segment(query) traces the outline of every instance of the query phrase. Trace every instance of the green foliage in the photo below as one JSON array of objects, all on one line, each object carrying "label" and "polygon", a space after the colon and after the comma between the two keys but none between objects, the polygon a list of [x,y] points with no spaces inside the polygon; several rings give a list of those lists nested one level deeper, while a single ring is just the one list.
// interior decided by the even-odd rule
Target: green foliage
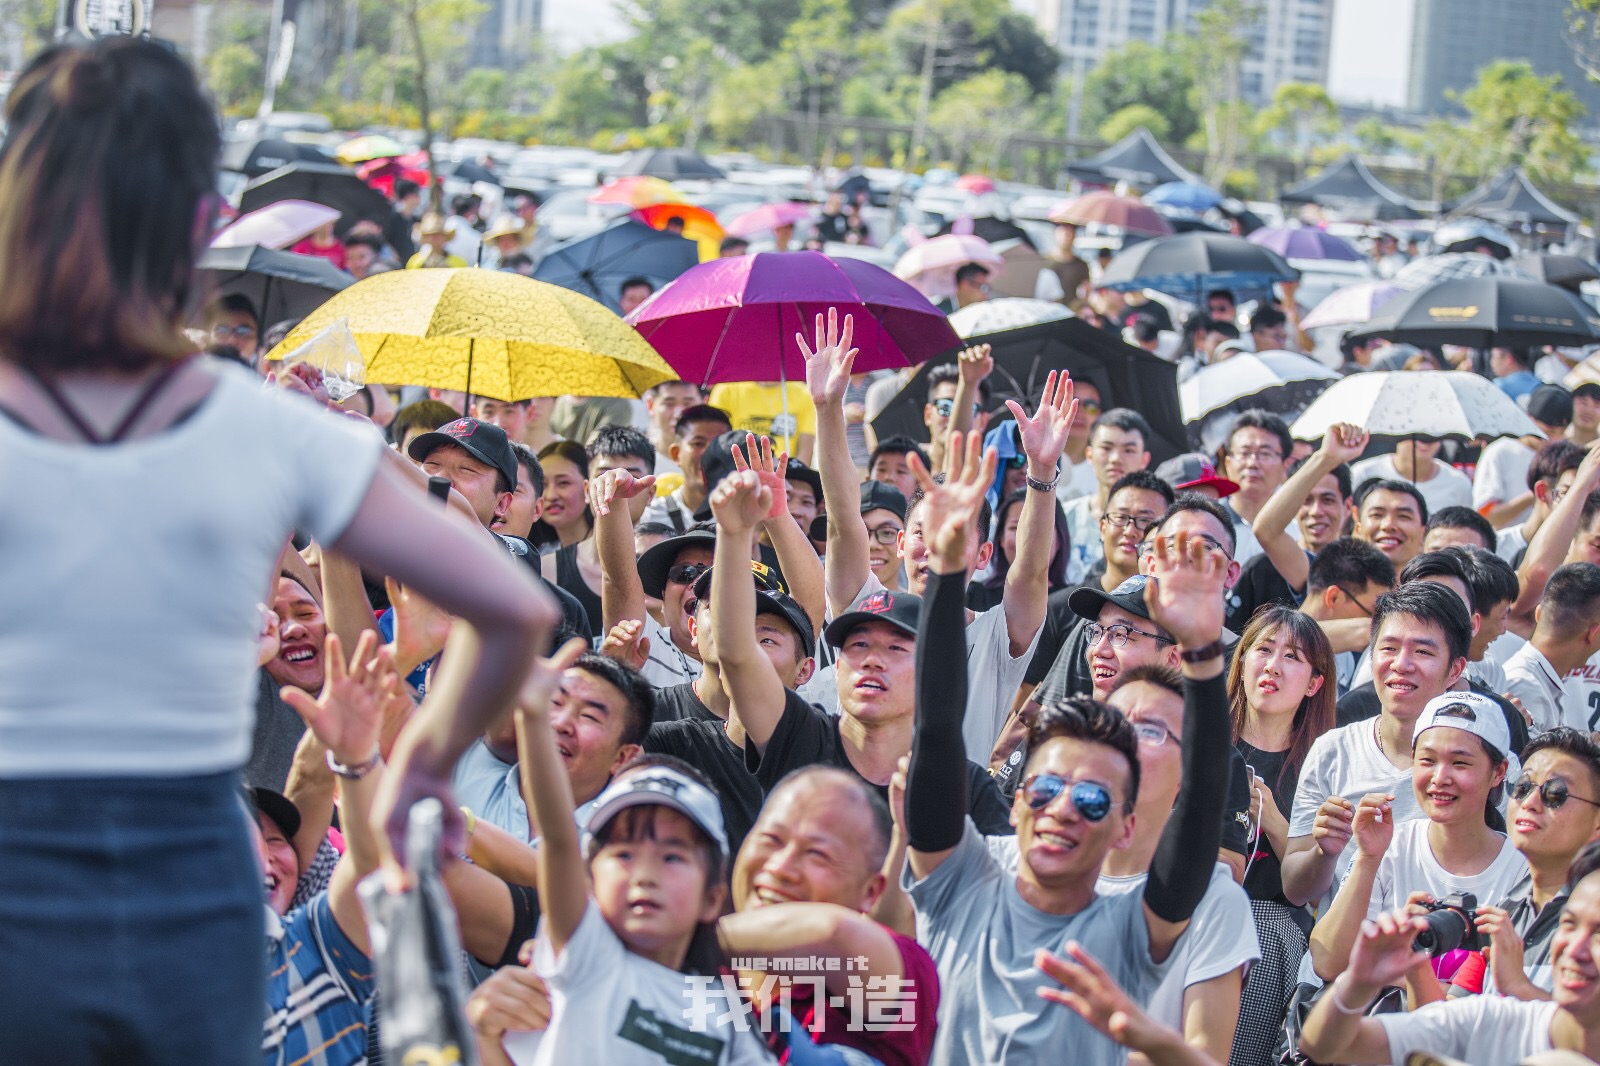
[{"label": "green foliage", "polygon": [[1180,143],[1187,142],[1199,128],[1200,120],[1193,101],[1195,89],[1192,69],[1187,55],[1180,49],[1155,46],[1144,42],[1133,42],[1108,56],[1086,75],[1083,96],[1083,118],[1088,128],[1101,127],[1113,115],[1129,107],[1143,104],[1165,117],[1170,139]]},{"label": "green foliage", "polygon": [[1170,137],[1171,127],[1166,117],[1160,112],[1145,104],[1132,104],[1117,111],[1099,126],[1098,134],[1101,139],[1109,143],[1113,143],[1144,126],[1157,141],[1165,141]]},{"label": "green foliage", "polygon": [[255,111],[260,102],[264,86],[264,61],[261,54],[245,44],[229,43],[214,49],[207,58],[204,71],[206,79],[219,107],[227,114],[249,114]]},{"label": "green foliage", "polygon": [[1255,115],[1253,124],[1254,132],[1261,137],[1283,136],[1290,149],[1303,151],[1310,148],[1314,138],[1331,134],[1337,127],[1337,107],[1325,89],[1319,85],[1297,82],[1284,82],[1277,87],[1271,104]]},{"label": "green foliage", "polygon": [[906,70],[920,71],[930,35],[935,43],[933,93],[939,93],[982,72],[995,71],[1021,75],[1035,95],[1049,92],[1061,63],[1058,51],[1039,35],[1031,20],[1011,9],[1007,0],[913,0],[891,12],[887,26],[888,42]]},{"label": "green foliage", "polygon": [[1561,76],[1539,77],[1527,62],[1498,61],[1480,69],[1477,82],[1458,97],[1470,116],[1465,136],[1470,145],[1470,161],[1477,174],[1488,174],[1510,164],[1521,164],[1538,180],[1567,181],[1587,168],[1588,152],[1574,131],[1580,124],[1586,109],[1571,92],[1563,88]]}]

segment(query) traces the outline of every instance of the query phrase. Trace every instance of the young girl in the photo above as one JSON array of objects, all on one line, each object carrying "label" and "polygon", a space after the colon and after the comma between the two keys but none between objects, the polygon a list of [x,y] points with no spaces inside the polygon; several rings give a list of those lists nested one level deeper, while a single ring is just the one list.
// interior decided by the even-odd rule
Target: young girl
[{"label": "young girl", "polygon": [[[1328,982],[1344,970],[1363,921],[1407,904],[1413,892],[1436,900],[1468,892],[1485,903],[1505,898],[1527,873],[1527,862],[1506,837],[1488,826],[1488,811],[1497,808],[1508,767],[1509,730],[1503,714],[1492,700],[1472,692],[1448,692],[1428,702],[1413,732],[1413,789],[1426,819],[1413,819],[1396,828],[1392,816],[1393,795],[1369,794],[1357,805],[1352,832],[1358,852],[1350,873],[1311,936],[1311,953],[1317,976]],[[1455,951],[1434,960],[1433,972],[1441,979],[1448,979],[1467,953]]]},{"label": "young girl", "polygon": [[1283,893],[1280,862],[1287,849],[1288,819],[1302,763],[1313,741],[1335,724],[1334,666],[1331,648],[1319,625],[1308,616],[1286,606],[1271,606],[1258,611],[1244,631],[1229,672],[1228,688],[1235,745],[1251,771],[1251,821],[1260,831],[1247,867],[1244,887],[1250,899],[1262,956],[1248,976],[1235,1037],[1231,1066],[1262,1066],[1271,1061],[1312,925],[1308,910],[1292,905]]},{"label": "young girl", "polygon": [[[1018,528],[1027,489],[1007,495],[996,510],[992,538],[995,544],[995,551],[989,569],[969,585],[967,600],[969,609],[981,612],[1001,604],[1008,573],[1016,554]],[[1070,535],[1064,510],[1058,502],[1055,506],[1052,553],[1047,573],[1048,589],[1053,592],[1066,586],[1066,573],[1070,555],[1069,550]]]},{"label": "young girl", "polygon": [[[543,914],[534,965],[548,982],[552,1005],[551,1024],[539,1044],[537,1064],[596,1062],[626,1066],[678,1062],[685,1046],[720,1066],[771,1061],[760,1041],[733,1004],[718,996],[715,924],[723,908],[727,842],[718,800],[710,789],[677,769],[649,765],[620,775],[594,802],[585,845],[581,845],[568,775],[549,720],[550,703],[564,671],[586,647],[576,639],[535,668],[523,692],[518,715],[519,752],[524,790],[539,838],[538,889]],[[691,981],[690,971],[711,975],[713,981]]]}]

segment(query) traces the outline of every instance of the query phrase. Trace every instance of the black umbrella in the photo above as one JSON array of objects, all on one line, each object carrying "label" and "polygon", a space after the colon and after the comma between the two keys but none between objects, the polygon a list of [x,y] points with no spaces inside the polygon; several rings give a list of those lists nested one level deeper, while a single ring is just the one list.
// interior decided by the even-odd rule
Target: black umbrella
[{"label": "black umbrella", "polygon": [[489,169],[481,164],[465,160],[456,164],[450,173],[451,177],[464,182],[483,182],[500,186],[502,180]]},{"label": "black umbrella", "polygon": [[[995,363],[988,406],[993,424],[1011,417],[1005,401],[1012,398],[1031,411],[1038,401],[1049,371],[1067,369],[1075,380],[1087,381],[1099,387],[1105,407],[1130,407],[1140,412],[1150,423],[1155,437],[1148,443],[1155,463],[1189,450],[1179,402],[1175,365],[1127,344],[1115,336],[1073,317],[965,339],[964,344],[990,343]],[[925,363],[871,424],[880,440],[897,434],[919,438],[924,434],[922,411],[927,395],[927,378],[934,366],[956,363],[953,351]]]},{"label": "black umbrella", "polygon": [[863,174],[856,173],[844,178],[834,191],[840,193],[847,201],[853,201],[858,197],[864,195],[870,198],[872,190],[870,180]]},{"label": "black umbrella", "polygon": [[1495,346],[1518,348],[1542,345],[1585,345],[1600,341],[1600,322],[1594,311],[1569,291],[1543,282],[1500,275],[1449,279],[1397,297],[1384,306],[1384,311],[1350,334],[1352,338],[1385,337],[1423,346],[1454,344],[1486,349]]},{"label": "black umbrella", "polygon": [[[1035,248],[1034,241],[1024,229],[1012,221],[992,216],[983,216],[971,220],[970,233],[992,244],[1010,240],[1020,240],[1031,248]],[[938,232],[944,234],[955,232],[956,221],[949,221]]]},{"label": "black umbrella", "polygon": [[552,250],[536,267],[533,277],[586,295],[620,313],[619,297],[622,283],[631,277],[643,277],[658,289],[699,262],[696,242],[651,227],[633,218],[625,218],[599,231],[573,240]]},{"label": "black umbrella", "polygon": [[253,246],[206,249],[197,266],[218,295],[243,294],[251,299],[263,328],[283,320],[303,318],[335,293],[354,283],[355,278],[323,258]]},{"label": "black umbrella", "polygon": [[657,148],[634,150],[612,173],[612,177],[641,175],[658,177],[667,180],[716,180],[726,177],[725,173],[696,152],[680,148]]},{"label": "black umbrella", "polygon": [[1150,288],[1199,303],[1205,292],[1214,288],[1228,288],[1238,295],[1269,290],[1275,282],[1297,280],[1300,274],[1275,252],[1233,235],[1196,231],[1138,243],[1114,257],[1102,276],[1101,285],[1120,290]]},{"label": "black umbrella", "polygon": [[221,170],[243,173],[247,178],[254,178],[295,162],[308,162],[335,165],[335,161],[316,147],[273,138],[254,140],[241,140],[228,143],[224,148],[221,159]]},{"label": "black umbrella", "polygon": [[240,213],[248,213],[276,202],[289,199],[303,199],[337,209],[342,213],[335,230],[341,235],[362,219],[383,227],[394,212],[385,196],[367,185],[349,169],[335,165],[295,162],[253,180],[245,187],[240,200]]},{"label": "black umbrella", "polygon": [[1533,277],[1552,285],[1556,285],[1577,293],[1582,282],[1600,279],[1600,271],[1593,262],[1576,255],[1548,252],[1538,253],[1527,253],[1517,257],[1514,262]]}]

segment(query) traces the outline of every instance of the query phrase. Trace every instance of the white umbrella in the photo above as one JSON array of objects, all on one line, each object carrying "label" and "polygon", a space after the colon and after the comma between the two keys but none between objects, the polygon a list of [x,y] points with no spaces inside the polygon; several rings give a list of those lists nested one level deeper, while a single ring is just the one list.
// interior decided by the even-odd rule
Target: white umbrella
[{"label": "white umbrella", "polygon": [[892,271],[895,276],[910,283],[932,299],[955,295],[955,273],[967,263],[978,263],[995,275],[1003,270],[1004,261],[988,242],[974,235],[950,233],[933,237],[909,247],[896,262]]},{"label": "white umbrella", "polygon": [[1340,376],[1314,359],[1286,351],[1274,350],[1257,353],[1242,353],[1203,368],[1179,385],[1180,408],[1191,442],[1202,446],[1217,435],[1216,419],[1250,408],[1259,408],[1292,419]]},{"label": "white umbrella", "polygon": [[1073,317],[1072,312],[1063,305],[1045,300],[1011,297],[978,302],[949,314],[950,323],[961,337],[967,338]]},{"label": "white umbrella", "polygon": [[1333,384],[1296,419],[1290,430],[1297,439],[1312,440],[1321,438],[1332,424],[1347,422],[1363,427],[1370,435],[1398,440],[1418,438],[1435,439],[1454,438],[1467,440],[1508,436],[1543,436],[1526,413],[1504,392],[1487,379],[1469,372],[1400,371],[1355,373]]}]

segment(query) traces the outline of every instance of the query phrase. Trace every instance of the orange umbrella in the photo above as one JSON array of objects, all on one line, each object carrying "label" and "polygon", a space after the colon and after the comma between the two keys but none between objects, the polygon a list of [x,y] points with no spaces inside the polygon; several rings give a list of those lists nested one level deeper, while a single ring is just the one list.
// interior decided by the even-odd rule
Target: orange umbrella
[{"label": "orange umbrella", "polygon": [[1115,226],[1130,232],[1151,235],[1167,235],[1173,232],[1171,225],[1160,213],[1137,198],[1120,196],[1104,190],[1089,193],[1058,205],[1049,212],[1049,221],[1060,224],[1081,225],[1092,222]]},{"label": "orange umbrella", "polygon": [[641,208],[662,203],[685,203],[684,198],[672,183],[659,178],[647,176],[631,176],[617,179],[606,184],[588,198],[588,202],[599,204],[620,204],[632,208]]},{"label": "orange umbrella", "polygon": [[666,230],[670,220],[677,218],[683,221],[682,235],[698,243],[701,262],[716,258],[720,253],[720,244],[726,233],[714,214],[704,208],[690,204],[669,202],[646,205],[635,209],[631,215],[658,230]]}]

